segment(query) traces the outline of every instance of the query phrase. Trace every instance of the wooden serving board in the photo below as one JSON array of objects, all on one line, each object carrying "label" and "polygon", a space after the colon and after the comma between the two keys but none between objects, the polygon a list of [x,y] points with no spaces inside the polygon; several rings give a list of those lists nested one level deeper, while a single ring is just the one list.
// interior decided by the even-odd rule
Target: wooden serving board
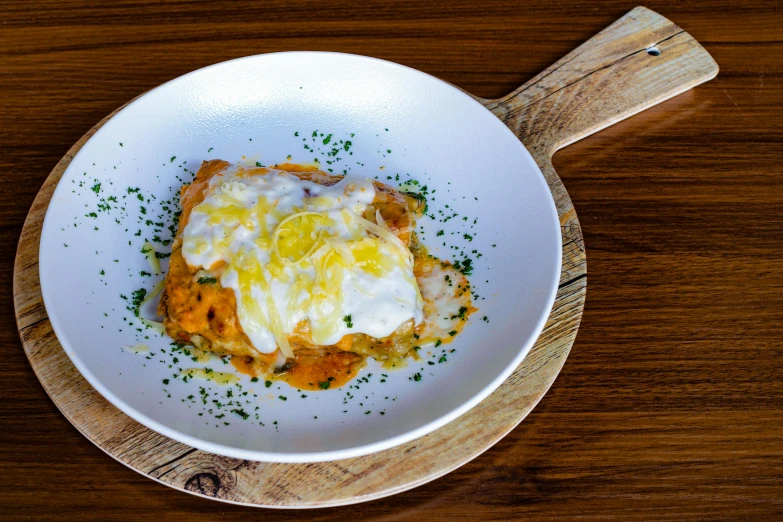
[{"label": "wooden serving board", "polygon": [[113,114],[108,116],[81,138],[52,171],[38,194],[24,224],[15,261],[14,295],[17,324],[22,343],[36,375],[55,404],[78,430],[108,454],[138,472],[177,489],[228,502],[267,507],[323,507],[362,502],[398,493],[425,483],[454,470],[484,452],[522,421],[547,391],[558,374],[575,339],[584,304],[586,287],[586,258],[581,229],[570,198],[552,166],[551,156],[560,148],[715,77],[719,66],[693,38],[667,19],[642,7],[635,9],[508,96],[497,100],[478,99],[515,132],[532,154],[546,177],[559,213],[563,242],[563,260],[559,291],[546,327],[529,355],[500,388],[472,410],[437,431],[406,444],[368,456],[325,463],[303,464],[262,463],[217,456],[180,444],[142,426],[116,409],[92,388],[69,361],[52,330],[42,301],[38,271],[38,252],[42,224],[52,193],[73,157],[85,143]]}]

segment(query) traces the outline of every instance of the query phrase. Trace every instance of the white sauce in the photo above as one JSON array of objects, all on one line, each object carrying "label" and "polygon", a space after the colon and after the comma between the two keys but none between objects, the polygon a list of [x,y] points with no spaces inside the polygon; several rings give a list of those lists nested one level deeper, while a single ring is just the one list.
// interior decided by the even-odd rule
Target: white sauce
[{"label": "white sauce", "polygon": [[[234,290],[240,324],[255,348],[264,353],[272,353],[280,343],[280,334],[290,335],[303,318],[309,321],[312,341],[324,345],[336,344],[345,334],[364,333],[377,338],[388,336],[410,318],[417,324],[423,320],[423,304],[413,273],[412,259],[402,245],[369,236],[359,218],[376,195],[371,180],[348,176],[330,188],[304,180],[283,171],[271,169],[267,173],[250,175],[240,167],[233,167],[211,179],[206,199],[194,208],[183,233],[182,254],[190,266],[208,270],[221,262],[228,265],[220,277],[220,285]],[[358,245],[371,245],[381,266],[374,273],[346,260]],[[284,250],[284,240],[314,245],[310,251]],[[280,247],[280,257],[275,252],[276,245]]]},{"label": "white sauce", "polygon": [[458,316],[460,308],[470,306],[470,291],[465,289],[468,282],[465,276],[449,265],[443,266],[438,263],[419,278],[421,292],[425,301],[424,310],[426,318],[425,325],[420,333],[422,342],[433,342],[438,339],[447,340],[451,337],[449,332],[458,331],[464,320]]}]

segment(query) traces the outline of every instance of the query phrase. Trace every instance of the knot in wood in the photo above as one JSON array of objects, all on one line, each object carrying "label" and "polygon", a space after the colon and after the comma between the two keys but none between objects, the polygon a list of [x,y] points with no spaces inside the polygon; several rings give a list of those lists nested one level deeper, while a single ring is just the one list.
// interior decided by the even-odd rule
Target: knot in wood
[{"label": "knot in wood", "polygon": [[192,477],[185,483],[185,489],[192,492],[211,497],[217,497],[221,486],[221,482],[219,478],[216,474],[203,472]]}]

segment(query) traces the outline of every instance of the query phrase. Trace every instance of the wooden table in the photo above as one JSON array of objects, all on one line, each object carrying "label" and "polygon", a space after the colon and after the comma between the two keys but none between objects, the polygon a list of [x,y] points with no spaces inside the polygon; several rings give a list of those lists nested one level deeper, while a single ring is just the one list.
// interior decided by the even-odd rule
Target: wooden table
[{"label": "wooden table", "polygon": [[11,294],[13,259],[23,220],[41,183],[68,148],[99,119],[137,94],[194,69],[238,56],[284,50],[327,50],[366,54],[416,67],[489,99],[507,93],[634,7],[634,3],[556,1],[545,6],[508,2],[399,3],[258,1],[211,3],[120,1],[93,8],[87,2],[0,2],[0,172],[6,189],[0,192],[0,254],[3,263],[0,379],[0,469],[7,479],[0,491],[0,519],[50,518],[175,520],[179,517],[230,520],[269,516],[279,519],[492,520],[533,516],[537,519],[696,520],[783,518],[783,276],[779,268],[783,245],[783,15],[780,2],[652,2],[645,5],[678,23],[708,49],[722,69],[715,80],[571,146],[556,155],[555,166],[576,205],[587,245],[589,280],[587,304],[578,338],[559,378],[533,413],[499,444],[464,467],[419,489],[359,506],[304,512],[256,511],[193,497],[159,485],[112,460],[79,434],[48,399],[27,362],[16,331]]}]

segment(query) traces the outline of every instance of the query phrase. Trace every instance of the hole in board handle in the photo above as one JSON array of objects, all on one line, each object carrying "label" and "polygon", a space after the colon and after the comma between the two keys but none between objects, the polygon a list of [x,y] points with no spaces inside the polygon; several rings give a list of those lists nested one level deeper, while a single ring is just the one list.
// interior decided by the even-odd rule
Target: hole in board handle
[{"label": "hole in board handle", "polygon": [[661,52],[657,47],[658,46],[652,46],[648,48],[647,47],[646,51],[648,55],[653,56],[658,56],[662,53]]}]

